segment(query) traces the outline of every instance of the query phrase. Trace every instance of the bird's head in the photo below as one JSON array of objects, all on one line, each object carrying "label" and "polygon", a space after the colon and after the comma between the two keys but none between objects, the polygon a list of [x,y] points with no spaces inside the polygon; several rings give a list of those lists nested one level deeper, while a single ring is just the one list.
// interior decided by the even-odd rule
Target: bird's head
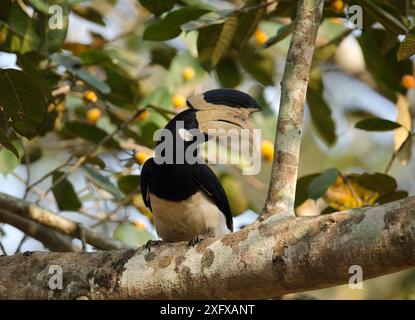
[{"label": "bird's head", "polygon": [[215,131],[225,133],[231,129],[237,129],[237,131],[244,129],[252,130],[253,128],[249,120],[250,113],[261,111],[262,109],[258,102],[248,94],[235,89],[214,89],[191,97],[187,99],[187,106],[190,108],[175,116],[168,124],[166,128],[172,130],[175,128],[178,121],[183,121],[184,129],[188,131],[196,129],[207,135],[215,135]]},{"label": "bird's head", "polygon": [[258,102],[248,94],[234,89],[214,89],[191,97],[187,99],[187,103],[188,109],[178,114],[167,124],[165,128],[184,141],[185,148],[196,141],[203,142],[215,136],[239,135],[242,129],[248,129],[250,133],[249,139],[252,144],[252,138],[251,134],[253,127],[250,123],[249,118],[250,114],[262,110]]}]

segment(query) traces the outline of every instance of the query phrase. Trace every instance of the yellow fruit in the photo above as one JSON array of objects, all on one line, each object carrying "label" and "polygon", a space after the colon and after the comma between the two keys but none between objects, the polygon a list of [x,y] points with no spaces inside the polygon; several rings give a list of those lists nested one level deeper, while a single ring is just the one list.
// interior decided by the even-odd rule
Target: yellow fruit
[{"label": "yellow fruit", "polygon": [[403,87],[407,89],[410,89],[415,88],[415,77],[411,75],[404,75],[402,78],[401,82]]},{"label": "yellow fruit", "polygon": [[84,101],[89,103],[90,102],[95,103],[97,100],[97,96],[95,92],[90,90],[88,90],[84,92],[83,97]]},{"label": "yellow fruit", "polygon": [[265,160],[269,162],[272,162],[274,154],[274,146],[273,142],[268,140],[264,140],[261,145],[261,153]]},{"label": "yellow fruit", "polygon": [[133,223],[137,229],[142,230],[146,229],[145,228],[145,225],[141,222],[138,220],[134,220]]},{"label": "yellow fruit", "polygon": [[182,76],[185,81],[187,81],[192,80],[195,76],[195,70],[191,67],[185,67],[182,72]]},{"label": "yellow fruit", "polygon": [[88,111],[86,117],[87,115],[88,122],[92,124],[96,124],[96,122],[100,119],[101,115],[101,110],[97,108],[93,108]]},{"label": "yellow fruit", "polygon": [[267,35],[260,29],[257,29],[254,34],[254,39],[257,45],[263,45],[268,39]]},{"label": "yellow fruit", "polygon": [[174,95],[171,100],[173,105],[176,109],[181,109],[186,107],[186,98],[182,95]]},{"label": "yellow fruit", "polygon": [[150,113],[148,112],[150,111],[144,110],[145,111],[141,112],[137,118],[137,120],[142,121],[146,121],[148,118]]},{"label": "yellow fruit", "polygon": [[136,160],[139,165],[143,165],[150,157],[150,156],[143,152],[139,152],[141,151],[135,153],[135,158]]},{"label": "yellow fruit", "polygon": [[332,0],[331,3],[331,8],[333,12],[338,13],[343,13],[344,9],[344,2],[341,0]]}]

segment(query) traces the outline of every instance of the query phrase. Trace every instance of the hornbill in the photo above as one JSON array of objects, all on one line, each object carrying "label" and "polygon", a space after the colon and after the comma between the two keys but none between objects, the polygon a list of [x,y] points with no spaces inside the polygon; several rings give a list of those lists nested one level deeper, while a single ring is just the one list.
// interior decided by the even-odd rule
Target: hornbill
[{"label": "hornbill", "polygon": [[[162,157],[162,152],[157,152],[157,148],[161,142],[157,143],[155,157],[147,160],[142,167],[141,176],[141,190],[144,203],[153,213],[154,224],[158,235],[162,240],[147,242],[147,249],[164,242],[189,241],[189,245],[193,245],[207,237],[224,235],[233,231],[233,221],[227,196],[218,178],[208,166],[195,160],[199,159],[196,147],[190,154],[184,155],[192,143],[205,142],[213,135],[226,135],[226,129],[252,129],[248,121],[249,115],[253,112],[262,110],[260,105],[249,94],[233,89],[214,89],[192,97],[187,100],[188,109],[178,114],[164,127],[173,136],[173,154],[170,163],[159,161]],[[212,133],[212,128],[217,130]],[[179,145],[183,146],[180,150]]]}]

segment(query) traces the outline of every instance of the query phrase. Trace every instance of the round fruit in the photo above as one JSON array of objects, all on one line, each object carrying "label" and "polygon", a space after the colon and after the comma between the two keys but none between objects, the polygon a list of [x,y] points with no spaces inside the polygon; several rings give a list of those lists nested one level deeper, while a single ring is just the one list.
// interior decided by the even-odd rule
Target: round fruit
[{"label": "round fruit", "polygon": [[195,76],[195,70],[191,67],[187,67],[183,69],[182,74],[183,79],[186,81],[192,80]]},{"label": "round fruit", "polygon": [[264,140],[261,145],[261,153],[265,160],[269,162],[272,162],[274,154],[274,145],[271,141],[267,140]]},{"label": "round fruit", "polygon": [[412,75],[404,75],[402,78],[401,82],[403,87],[407,89],[410,89],[415,88],[415,77]]},{"label": "round fruit", "polygon": [[84,101],[86,102],[90,102],[95,103],[97,100],[97,96],[95,92],[91,90],[88,90],[84,92],[83,97]]},{"label": "round fruit", "polygon": [[148,112],[150,111],[145,110],[139,114],[137,118],[140,121],[146,121],[148,118],[150,113]]},{"label": "round fruit", "polygon": [[138,151],[138,152],[135,153],[135,158],[137,162],[139,165],[143,165],[150,157],[150,156],[143,152]]},{"label": "round fruit", "polygon": [[268,39],[267,35],[260,29],[257,29],[254,34],[254,38],[256,43],[259,45],[263,45]]},{"label": "round fruit", "polygon": [[334,0],[332,1],[331,2],[331,8],[333,12],[338,13],[343,13],[344,9],[344,2],[341,0]]},{"label": "round fruit", "polygon": [[101,115],[102,114],[100,109],[96,108],[93,108],[88,111],[86,117],[87,115],[88,122],[92,124],[96,124],[99,119],[100,119]]},{"label": "round fruit", "polygon": [[173,106],[177,109],[181,109],[186,107],[186,98],[182,95],[174,95],[172,98],[172,102]]},{"label": "round fruit", "polygon": [[246,196],[240,181],[230,175],[223,175],[220,179],[222,185],[227,195],[229,201],[231,212],[233,216],[237,216],[242,213],[249,209],[249,201]]}]

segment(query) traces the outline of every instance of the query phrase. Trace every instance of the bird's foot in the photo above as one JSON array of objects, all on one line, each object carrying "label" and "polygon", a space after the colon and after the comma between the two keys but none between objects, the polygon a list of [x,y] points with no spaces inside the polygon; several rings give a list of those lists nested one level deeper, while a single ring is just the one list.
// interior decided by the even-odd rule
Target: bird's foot
[{"label": "bird's foot", "polygon": [[164,243],[163,242],[162,240],[148,240],[146,244],[145,243],[145,248],[149,251],[151,251],[152,246],[153,247],[157,247]]},{"label": "bird's foot", "polygon": [[204,240],[208,239],[209,238],[214,237],[214,234],[210,233],[206,233],[206,234],[199,235],[195,237],[188,242],[188,245],[191,247],[193,247],[198,244]]}]

